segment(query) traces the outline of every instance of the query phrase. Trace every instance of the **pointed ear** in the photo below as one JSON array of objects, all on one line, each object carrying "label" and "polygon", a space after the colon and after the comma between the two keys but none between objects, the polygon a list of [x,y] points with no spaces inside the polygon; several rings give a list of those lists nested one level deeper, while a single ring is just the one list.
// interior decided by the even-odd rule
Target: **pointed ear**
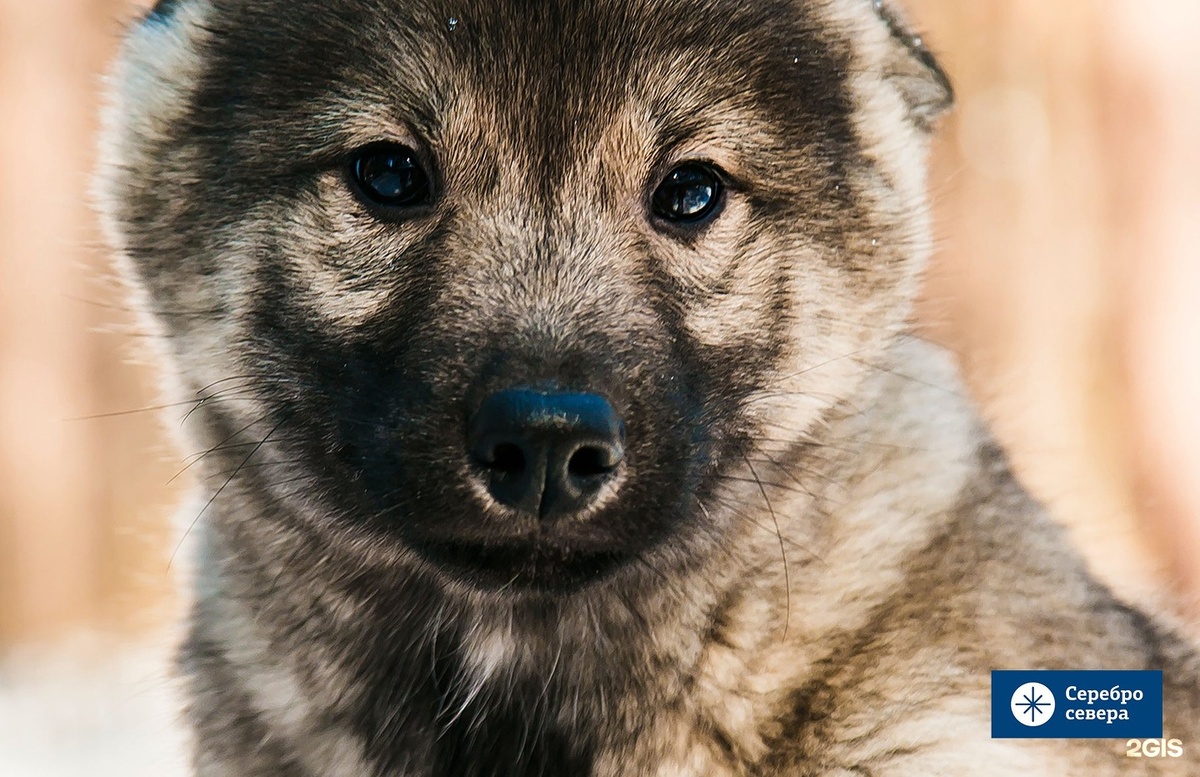
[{"label": "pointed ear", "polygon": [[890,32],[893,49],[885,61],[885,77],[894,83],[908,105],[912,119],[927,129],[937,117],[950,108],[954,100],[953,88],[946,74],[920,37],[914,33],[901,11],[890,0],[871,0],[878,15]]}]

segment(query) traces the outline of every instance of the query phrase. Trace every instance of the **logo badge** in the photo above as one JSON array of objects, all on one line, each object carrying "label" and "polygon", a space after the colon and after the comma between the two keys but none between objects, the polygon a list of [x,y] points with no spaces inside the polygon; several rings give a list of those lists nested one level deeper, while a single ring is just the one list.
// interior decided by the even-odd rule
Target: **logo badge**
[{"label": "logo badge", "polygon": [[1163,736],[1163,672],[1156,670],[994,670],[991,674],[991,721],[992,737],[1002,739],[1158,739]]},{"label": "logo badge", "polygon": [[1011,697],[1011,712],[1018,722],[1025,726],[1032,727],[1038,727],[1050,720],[1053,715],[1056,703],[1052,691],[1046,686],[1037,682],[1028,682],[1018,687]]}]

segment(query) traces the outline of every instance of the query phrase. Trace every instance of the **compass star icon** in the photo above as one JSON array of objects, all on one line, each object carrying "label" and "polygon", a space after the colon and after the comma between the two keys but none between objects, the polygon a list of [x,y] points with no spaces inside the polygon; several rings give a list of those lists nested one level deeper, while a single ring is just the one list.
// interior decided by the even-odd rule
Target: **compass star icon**
[{"label": "compass star icon", "polygon": [[1055,709],[1055,698],[1050,689],[1041,683],[1029,682],[1018,687],[1011,698],[1011,711],[1018,722],[1029,727],[1035,727],[1040,726],[1050,720]]}]

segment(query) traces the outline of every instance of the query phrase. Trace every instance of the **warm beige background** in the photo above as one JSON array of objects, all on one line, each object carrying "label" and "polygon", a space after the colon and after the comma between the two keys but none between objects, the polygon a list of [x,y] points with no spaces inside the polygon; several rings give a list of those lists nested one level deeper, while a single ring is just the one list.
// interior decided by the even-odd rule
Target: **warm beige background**
[{"label": "warm beige background", "polygon": [[[958,86],[961,103],[940,134],[932,183],[938,214],[939,249],[925,312],[936,334],[963,352],[973,386],[997,421],[1027,479],[1077,532],[1100,571],[1131,596],[1166,594],[1167,605],[1184,612],[1200,587],[1200,438],[1198,353],[1200,205],[1200,58],[1194,56],[1200,13],[1194,0],[912,0],[915,14]],[[167,562],[175,542],[166,522],[181,483],[167,484],[182,464],[150,412],[75,420],[153,405],[153,371],[147,368],[119,294],[114,292],[86,199],[102,73],[123,23],[137,4],[120,0],[0,0],[0,647],[54,642],[82,628],[129,635],[155,631],[170,614],[172,581]]]}]

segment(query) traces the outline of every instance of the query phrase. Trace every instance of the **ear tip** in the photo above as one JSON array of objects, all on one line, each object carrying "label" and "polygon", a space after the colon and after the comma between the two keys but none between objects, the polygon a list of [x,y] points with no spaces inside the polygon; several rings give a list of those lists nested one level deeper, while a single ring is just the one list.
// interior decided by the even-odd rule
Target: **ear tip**
[{"label": "ear tip", "polygon": [[183,4],[183,0],[158,0],[143,18],[143,22],[164,21],[168,21],[178,8]]}]

